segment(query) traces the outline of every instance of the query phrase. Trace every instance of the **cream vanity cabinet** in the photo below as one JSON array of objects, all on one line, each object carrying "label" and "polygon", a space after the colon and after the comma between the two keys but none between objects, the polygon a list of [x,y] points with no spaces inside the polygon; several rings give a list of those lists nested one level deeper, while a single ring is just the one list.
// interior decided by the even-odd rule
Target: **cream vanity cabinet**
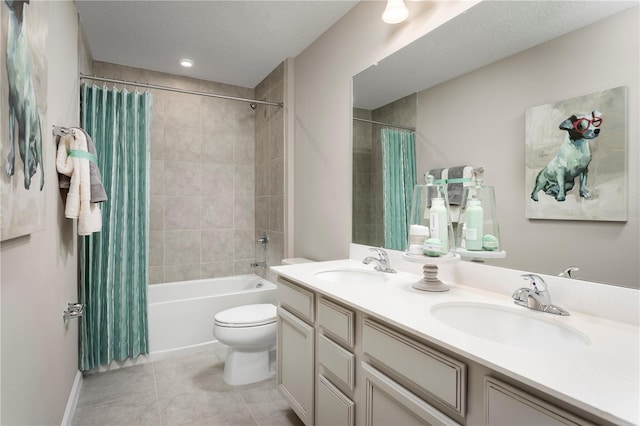
[{"label": "cream vanity cabinet", "polygon": [[330,426],[463,425],[600,425],[611,424],[490,369],[449,350],[442,349],[373,315],[365,314],[352,307],[281,276],[278,280],[278,387],[293,409],[306,425]]},{"label": "cream vanity cabinet", "polygon": [[314,371],[315,331],[313,326],[315,319],[315,294],[283,279],[278,279],[277,339],[277,384],[280,391],[287,400],[291,407],[305,424],[309,426],[314,424]]},{"label": "cream vanity cabinet", "polygon": [[355,425],[355,405],[356,358],[354,353],[355,343],[355,328],[356,316],[355,312],[320,295],[317,302],[318,309],[317,332],[316,399],[316,424],[320,426]]}]

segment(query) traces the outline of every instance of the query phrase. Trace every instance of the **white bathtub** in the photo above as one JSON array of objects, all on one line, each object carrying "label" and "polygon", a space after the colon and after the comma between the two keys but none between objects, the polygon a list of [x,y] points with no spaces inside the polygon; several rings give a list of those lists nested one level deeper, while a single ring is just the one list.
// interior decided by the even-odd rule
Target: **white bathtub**
[{"label": "white bathtub", "polygon": [[152,358],[161,358],[181,353],[199,350],[217,343],[213,334],[214,315],[223,310],[243,305],[259,303],[277,303],[277,288],[275,284],[255,274],[150,285],[148,289],[148,317],[150,354]]}]

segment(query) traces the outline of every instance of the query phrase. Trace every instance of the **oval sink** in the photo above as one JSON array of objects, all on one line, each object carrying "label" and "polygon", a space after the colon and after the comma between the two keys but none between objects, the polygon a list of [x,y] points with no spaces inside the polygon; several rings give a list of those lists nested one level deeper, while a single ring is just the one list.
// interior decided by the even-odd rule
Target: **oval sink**
[{"label": "oval sink", "polygon": [[345,268],[331,270],[321,271],[315,274],[318,278],[328,282],[341,283],[377,283],[384,282],[386,279],[383,272],[369,270]]},{"label": "oval sink", "polygon": [[[549,319],[537,318],[526,312],[497,305],[471,302],[453,302],[438,304],[431,308],[432,315],[439,321],[451,327],[470,335],[508,345],[514,345],[543,351],[566,350],[574,350],[588,347],[590,343],[589,338],[577,330]],[[551,315],[551,314],[535,312],[541,315]]]}]

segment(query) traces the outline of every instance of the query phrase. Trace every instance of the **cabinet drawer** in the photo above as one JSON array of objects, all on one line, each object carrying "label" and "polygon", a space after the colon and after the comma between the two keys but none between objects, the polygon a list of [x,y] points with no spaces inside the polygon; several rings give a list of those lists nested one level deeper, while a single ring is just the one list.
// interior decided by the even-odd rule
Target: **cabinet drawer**
[{"label": "cabinet drawer", "polygon": [[465,400],[466,390],[466,365],[386,327],[367,319],[364,323],[363,332],[363,351],[372,358],[371,362],[401,382],[407,382],[430,395],[459,414],[465,416],[466,404]]},{"label": "cabinet drawer", "polygon": [[330,335],[333,339],[351,349],[353,349],[354,345],[355,314],[354,312],[324,298],[319,298],[318,309],[318,317],[319,325],[326,334]]},{"label": "cabinet drawer", "polygon": [[330,377],[335,381],[339,381],[344,387],[350,391],[354,391],[355,377],[355,356],[335,343],[325,336],[319,334],[318,343],[318,361],[325,370],[325,374]]},{"label": "cabinet drawer", "polygon": [[521,390],[493,378],[485,377],[485,425],[498,426],[508,426],[516,424],[525,425],[545,425],[549,426],[570,425],[594,425],[566,411],[550,404]]},{"label": "cabinet drawer", "polygon": [[329,381],[328,379],[321,375],[318,375],[318,386],[316,404],[316,422],[317,426],[351,426],[355,424],[355,404]]},{"label": "cabinet drawer", "polygon": [[289,282],[281,277],[278,277],[278,300],[280,305],[304,319],[310,322],[314,322],[315,318],[314,313],[314,294],[310,291],[296,285],[296,284]]},{"label": "cabinet drawer", "polygon": [[441,425],[452,426],[460,425],[426,402],[396,382],[368,364],[362,363],[363,378],[362,382],[364,387],[363,393],[364,425],[369,426],[408,425]]}]

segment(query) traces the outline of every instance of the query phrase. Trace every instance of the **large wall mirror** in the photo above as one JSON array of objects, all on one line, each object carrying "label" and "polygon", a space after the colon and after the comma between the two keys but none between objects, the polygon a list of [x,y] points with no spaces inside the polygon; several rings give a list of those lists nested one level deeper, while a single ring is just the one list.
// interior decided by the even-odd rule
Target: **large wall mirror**
[{"label": "large wall mirror", "polygon": [[[484,182],[495,187],[498,215],[506,258],[486,262],[500,266],[555,275],[572,266],[577,266],[579,279],[630,287],[640,287],[640,234],[638,169],[640,155],[637,143],[638,133],[639,63],[638,30],[639,5],[634,1],[482,1],[457,17],[354,77],[353,144],[353,243],[385,246],[379,140],[382,128],[395,128],[415,133],[415,168],[418,181],[429,169],[465,165],[485,168]],[[529,108],[621,86],[626,87],[628,109],[627,136],[628,215],[626,221],[535,220],[526,218],[525,201],[530,189],[525,187],[525,112]],[[592,156],[605,154],[592,144]]]}]

